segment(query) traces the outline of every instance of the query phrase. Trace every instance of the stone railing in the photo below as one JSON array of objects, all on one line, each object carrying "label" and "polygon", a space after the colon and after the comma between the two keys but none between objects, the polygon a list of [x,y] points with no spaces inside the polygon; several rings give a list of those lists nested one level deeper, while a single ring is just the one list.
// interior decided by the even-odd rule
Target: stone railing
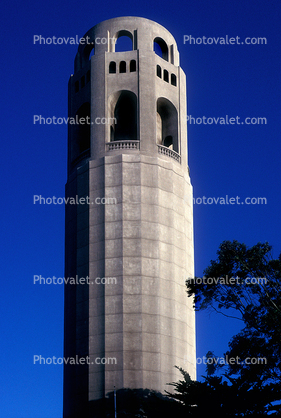
[{"label": "stone railing", "polygon": [[172,158],[178,162],[181,163],[181,158],[179,154],[175,151],[171,149],[161,145],[158,145],[158,152],[159,154],[166,155]]},{"label": "stone railing", "polygon": [[114,141],[106,143],[107,149],[107,151],[124,149],[129,150],[139,150],[140,148],[140,141],[136,140],[122,140],[120,141]]},{"label": "stone railing", "polygon": [[[140,141],[136,140],[123,140],[119,141],[106,142],[107,151],[118,150],[139,150],[140,148]],[[177,162],[181,163],[181,156],[175,151],[171,149],[161,145],[158,145],[158,153],[164,155],[165,155],[177,161]]]}]

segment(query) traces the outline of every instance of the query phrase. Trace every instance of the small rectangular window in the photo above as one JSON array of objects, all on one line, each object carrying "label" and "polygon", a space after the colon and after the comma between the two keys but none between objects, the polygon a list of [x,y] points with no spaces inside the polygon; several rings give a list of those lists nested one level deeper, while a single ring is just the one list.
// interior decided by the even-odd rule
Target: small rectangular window
[{"label": "small rectangular window", "polygon": [[175,74],[171,74],[171,84],[175,86],[177,85],[177,79]]},{"label": "small rectangular window", "polygon": [[122,73],[126,73],[126,63],[125,61],[121,61],[119,67],[119,72]]},{"label": "small rectangular window", "polygon": [[136,70],[136,61],[135,60],[131,60],[130,63],[130,72],[135,72]]},{"label": "small rectangular window", "polygon": [[162,71],[160,66],[158,65],[157,64],[157,69],[156,73],[159,78],[162,78]]},{"label": "small rectangular window", "polygon": [[111,61],[109,65],[109,73],[116,73],[116,63],[113,61]]}]

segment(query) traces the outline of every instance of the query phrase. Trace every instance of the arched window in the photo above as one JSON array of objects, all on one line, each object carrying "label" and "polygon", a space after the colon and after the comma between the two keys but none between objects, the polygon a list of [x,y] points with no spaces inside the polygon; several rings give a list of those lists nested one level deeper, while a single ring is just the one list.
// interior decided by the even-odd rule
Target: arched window
[{"label": "arched window", "polygon": [[135,72],[136,70],[136,60],[131,60],[130,63],[130,72]]},{"label": "arched window", "polygon": [[177,78],[175,74],[171,74],[171,84],[175,86],[177,85]]},{"label": "arched window", "polygon": [[114,141],[115,127],[115,125],[111,125],[110,128],[110,140],[111,142]]},{"label": "arched window", "polygon": [[169,148],[172,144],[173,146],[173,137],[170,135],[169,135],[164,138],[164,142],[163,145]]},{"label": "arched window", "polygon": [[79,122],[75,125],[73,130],[72,147],[72,161],[76,159],[82,153],[90,149],[90,102],[86,102],[77,110],[75,117]]},{"label": "arched window", "polygon": [[84,57],[86,62],[91,59],[91,58],[95,53],[95,45],[90,43],[86,45],[83,51]]},{"label": "arched window", "polygon": [[116,38],[117,39],[115,45],[115,52],[120,52],[129,51],[133,50],[133,38],[132,34],[128,31],[124,30],[120,31],[119,31]]},{"label": "arched window", "polygon": [[160,66],[158,64],[156,68],[156,73],[159,78],[162,78],[162,71]]},{"label": "arched window", "polygon": [[87,102],[81,106],[77,112],[78,120],[79,122],[81,119],[81,123],[78,124],[78,132],[79,152],[81,153],[90,148],[90,104],[91,103]]},{"label": "arched window", "polygon": [[119,67],[119,72],[122,73],[126,73],[126,63],[125,61],[121,61]]},{"label": "arched window", "polygon": [[137,98],[135,94],[129,91],[120,91],[116,99],[117,99],[114,108],[114,112],[115,124],[111,127],[111,131],[110,135],[112,141],[137,140]]},{"label": "arched window", "polygon": [[154,39],[154,52],[162,58],[167,61],[168,61],[168,47],[165,41],[161,38],[158,37]]},{"label": "arched window", "polygon": [[79,90],[79,81],[76,81],[75,84],[75,92],[76,94]]},{"label": "arched window", "polygon": [[169,82],[169,74],[167,70],[164,70],[163,74],[164,76],[163,75],[164,81]]},{"label": "arched window", "polygon": [[178,113],[175,107],[170,101],[165,98],[159,98],[157,101],[157,143],[160,143],[165,146],[172,149],[177,152],[179,152],[178,141]]},{"label": "arched window", "polygon": [[89,61],[91,58],[91,57],[95,55],[95,48],[93,47],[90,52],[89,57]]},{"label": "arched window", "polygon": [[109,65],[109,73],[116,73],[116,62],[112,61],[111,61]]}]

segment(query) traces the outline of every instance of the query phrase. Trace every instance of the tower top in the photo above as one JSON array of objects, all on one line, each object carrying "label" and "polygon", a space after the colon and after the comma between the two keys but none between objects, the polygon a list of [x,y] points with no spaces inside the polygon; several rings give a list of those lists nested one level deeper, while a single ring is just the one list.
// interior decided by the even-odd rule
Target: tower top
[{"label": "tower top", "polygon": [[179,55],[175,39],[169,31],[161,25],[154,21],[141,17],[128,16],[109,19],[99,23],[86,32],[83,38],[85,42],[81,43],[78,48],[78,52],[75,59],[75,72],[83,68],[87,64],[91,52],[94,47],[96,55],[108,52],[115,52],[115,45],[119,37],[124,36],[128,36],[132,42],[132,50],[149,51],[153,51],[153,45],[155,41],[158,44],[162,52],[162,58],[174,65],[179,66]]},{"label": "tower top", "polygon": [[[70,79],[69,88],[69,116],[79,120],[88,120],[86,125],[69,126],[69,174],[87,161],[119,154],[145,155],[158,158],[159,153],[164,160],[187,166],[186,88],[185,75],[179,64],[179,54],[175,39],[169,31],[159,24],[146,18],[129,16],[109,19],[94,26],[81,39],[75,59],[75,70]],[[128,42],[124,47],[121,37]]]}]

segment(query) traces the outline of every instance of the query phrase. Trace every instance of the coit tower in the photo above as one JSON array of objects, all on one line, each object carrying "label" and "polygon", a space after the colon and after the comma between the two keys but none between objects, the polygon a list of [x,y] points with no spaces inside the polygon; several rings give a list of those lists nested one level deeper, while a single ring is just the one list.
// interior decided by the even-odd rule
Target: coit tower
[{"label": "coit tower", "polygon": [[[172,389],[166,384],[178,380],[180,375],[175,365],[182,367],[195,379],[195,316],[191,300],[186,296],[185,279],[194,276],[192,190],[187,159],[186,86],[185,75],[179,64],[179,52],[174,38],[164,27],[148,19],[136,17],[118,17],[99,23],[87,32],[80,42],[75,60],[74,74],[70,77],[69,92],[68,175],[66,187],[66,223],[65,246],[65,277],[76,278],[65,285],[65,317],[64,358],[69,360],[64,369],[64,418],[87,417],[90,403],[100,399],[116,388],[147,388],[163,392]],[[130,45],[122,50],[122,40],[127,38]]]}]

